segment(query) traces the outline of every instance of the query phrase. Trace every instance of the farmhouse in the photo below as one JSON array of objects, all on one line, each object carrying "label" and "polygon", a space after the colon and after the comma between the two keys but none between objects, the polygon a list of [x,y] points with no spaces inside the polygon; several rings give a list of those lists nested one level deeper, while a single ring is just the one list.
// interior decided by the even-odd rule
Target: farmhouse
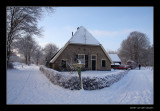
[{"label": "farmhouse", "polygon": [[109,55],[113,62],[113,64],[111,64],[111,68],[115,67],[113,66],[117,66],[121,65],[121,61],[118,55],[116,54],[109,54]]},{"label": "farmhouse", "polygon": [[70,40],[66,43],[64,47],[62,48],[51,58],[50,63],[50,67],[56,70],[60,70],[64,69],[69,70],[75,62],[76,64],[79,59],[83,65],[84,63],[84,70],[111,70],[111,64],[113,63],[111,59],[103,47],[83,26],[80,27],[78,27],[74,35],[72,31],[72,36]]}]

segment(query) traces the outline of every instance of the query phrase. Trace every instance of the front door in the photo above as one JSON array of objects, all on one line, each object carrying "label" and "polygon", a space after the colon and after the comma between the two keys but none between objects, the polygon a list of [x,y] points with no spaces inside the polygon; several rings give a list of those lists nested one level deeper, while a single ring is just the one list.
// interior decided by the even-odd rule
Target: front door
[{"label": "front door", "polygon": [[92,70],[96,70],[96,60],[92,60]]}]

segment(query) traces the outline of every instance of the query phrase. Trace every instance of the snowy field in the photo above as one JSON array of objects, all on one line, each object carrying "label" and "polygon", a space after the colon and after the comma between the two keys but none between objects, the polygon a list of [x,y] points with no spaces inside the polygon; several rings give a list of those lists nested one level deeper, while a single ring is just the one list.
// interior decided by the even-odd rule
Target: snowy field
[{"label": "snowy field", "polygon": [[[97,90],[73,90],[65,89],[59,86],[53,84],[39,71],[39,67],[34,65],[27,66],[17,63],[14,64],[16,65],[15,69],[11,69],[7,70],[7,104],[153,104],[153,72],[152,68],[144,68],[143,66],[141,70],[135,69],[136,70],[131,70],[119,81],[113,84],[109,87]],[[92,71],[88,71],[89,74]],[[102,71],[98,73],[102,73],[104,71]],[[110,72],[114,72],[113,70]]]}]

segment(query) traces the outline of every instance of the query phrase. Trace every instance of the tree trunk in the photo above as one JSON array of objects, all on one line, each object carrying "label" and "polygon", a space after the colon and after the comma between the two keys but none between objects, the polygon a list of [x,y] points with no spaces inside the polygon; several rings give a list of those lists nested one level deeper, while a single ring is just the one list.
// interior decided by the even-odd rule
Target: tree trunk
[{"label": "tree trunk", "polygon": [[28,66],[30,63],[30,56],[29,54],[28,61]]},{"label": "tree trunk", "polygon": [[29,63],[28,62],[27,58],[28,58],[26,54],[25,59],[25,64]]},{"label": "tree trunk", "polygon": [[7,45],[7,66],[8,66],[10,58],[10,45]]},{"label": "tree trunk", "polygon": [[7,66],[8,66],[10,58],[10,53],[11,52],[7,51]]},{"label": "tree trunk", "polygon": [[38,65],[38,58],[37,60],[37,67]]}]

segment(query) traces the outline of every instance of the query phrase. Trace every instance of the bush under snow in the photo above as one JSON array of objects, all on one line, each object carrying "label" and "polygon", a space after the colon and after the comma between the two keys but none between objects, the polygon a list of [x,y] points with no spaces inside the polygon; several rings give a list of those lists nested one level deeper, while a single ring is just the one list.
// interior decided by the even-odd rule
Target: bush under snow
[{"label": "bush under snow", "polygon": [[80,89],[79,87],[80,81],[79,83],[79,78],[76,76],[71,76],[73,77],[69,76],[68,76],[64,74],[61,72],[56,71],[52,69],[48,68],[44,66],[40,66],[40,71],[42,71],[45,75],[53,84],[58,85],[65,88],[73,90],[74,89],[78,90]]},{"label": "bush under snow", "polygon": [[[62,72],[59,72],[55,70],[48,68],[42,65],[41,67],[40,65],[40,71],[43,72],[43,73],[53,84],[58,85],[65,88],[73,90],[78,90],[80,89],[79,85],[80,85],[78,74],[76,75],[72,75],[66,74]],[[104,76],[100,77],[102,76],[98,76],[92,77],[94,76],[89,77],[91,76],[82,77],[82,82],[83,86],[82,84],[84,90],[90,90],[101,89],[105,87],[108,87],[114,83],[118,81],[126,74],[127,74],[128,70],[123,70],[125,71],[117,72],[116,74],[112,74]]]},{"label": "bush under snow", "polygon": [[83,84],[83,88],[86,90],[90,90],[101,89],[105,87],[108,87],[114,83],[118,81],[126,74],[127,74],[128,71],[123,71],[125,72],[120,72],[117,74],[116,75],[112,74],[113,75],[107,75],[103,77],[96,77],[90,78],[91,77],[84,78],[83,76],[82,80]]}]

